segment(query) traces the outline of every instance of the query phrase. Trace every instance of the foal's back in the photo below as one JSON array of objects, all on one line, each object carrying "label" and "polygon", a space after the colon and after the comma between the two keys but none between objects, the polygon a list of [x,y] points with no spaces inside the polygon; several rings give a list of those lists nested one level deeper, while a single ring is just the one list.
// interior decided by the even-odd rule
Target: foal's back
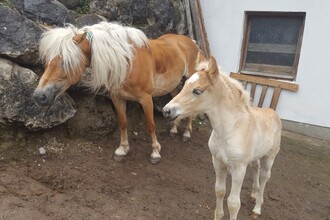
[{"label": "foal's back", "polygon": [[270,108],[263,108],[253,107],[252,112],[256,120],[256,126],[255,133],[256,137],[254,147],[254,160],[258,159],[266,155],[276,155],[280,147],[281,133],[282,126],[280,118],[274,110]]}]

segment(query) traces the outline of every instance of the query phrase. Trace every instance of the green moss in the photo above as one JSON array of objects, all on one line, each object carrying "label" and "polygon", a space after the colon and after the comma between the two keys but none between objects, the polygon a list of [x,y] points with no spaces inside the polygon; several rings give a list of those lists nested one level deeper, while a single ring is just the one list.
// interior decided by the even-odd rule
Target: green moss
[{"label": "green moss", "polygon": [[80,2],[79,6],[74,10],[80,14],[85,14],[89,13],[90,9],[89,5],[90,1],[88,0],[80,0]]},{"label": "green moss", "polygon": [[0,5],[3,5],[9,7],[9,8],[14,9],[15,8],[13,3],[9,0],[0,0]]}]

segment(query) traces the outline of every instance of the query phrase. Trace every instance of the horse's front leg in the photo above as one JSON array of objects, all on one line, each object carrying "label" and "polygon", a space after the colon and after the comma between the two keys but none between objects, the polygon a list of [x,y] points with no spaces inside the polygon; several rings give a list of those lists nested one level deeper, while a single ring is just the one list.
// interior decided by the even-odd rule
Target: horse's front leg
[{"label": "horse's front leg", "polygon": [[215,188],[216,200],[216,207],[214,215],[214,220],[221,220],[224,215],[223,204],[224,197],[226,192],[226,186],[227,168],[224,162],[218,158],[214,156],[212,156],[212,161],[216,176]]},{"label": "horse's front leg", "polygon": [[152,143],[152,147],[153,151],[150,158],[150,162],[153,164],[157,164],[160,162],[161,158],[160,152],[161,148],[161,146],[158,141],[156,135],[156,128],[154,120],[153,103],[151,95],[147,94],[145,94],[145,95],[141,97],[139,101],[143,108],[145,115],[148,129],[151,137]]},{"label": "horse's front leg", "polygon": [[246,171],[246,165],[240,164],[231,164],[233,165],[229,168],[232,178],[232,180],[231,191],[227,201],[229,211],[230,215],[230,220],[236,220],[241,205],[240,196],[241,189],[244,178]]},{"label": "horse's front leg", "polygon": [[129,150],[129,145],[127,131],[127,126],[126,107],[126,100],[123,99],[113,95],[112,94],[111,98],[116,110],[120,132],[120,144],[118,148],[116,150],[114,155],[114,159],[117,161],[122,161],[127,154]]},{"label": "horse's front leg", "polygon": [[[185,131],[182,138],[183,142],[186,142],[190,140],[192,132],[192,117],[190,116],[189,115],[187,125],[185,129]],[[172,126],[170,130],[170,136],[174,136],[178,134],[178,128],[180,124],[182,118],[178,117],[173,122]]]}]

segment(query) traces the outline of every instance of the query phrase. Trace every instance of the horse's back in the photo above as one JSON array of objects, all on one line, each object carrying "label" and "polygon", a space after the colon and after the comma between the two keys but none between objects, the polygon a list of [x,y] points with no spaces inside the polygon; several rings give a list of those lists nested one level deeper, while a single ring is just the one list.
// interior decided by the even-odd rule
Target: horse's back
[{"label": "horse's back", "polygon": [[255,155],[258,159],[264,155],[269,155],[274,154],[276,155],[279,149],[280,145],[282,125],[281,120],[279,116],[273,109],[269,108],[263,108],[254,107],[252,110],[254,117],[255,115],[257,127],[256,131],[257,139],[257,145],[255,149]]},{"label": "horse's back", "polygon": [[198,46],[195,42],[195,41],[188,37],[184,35],[172,34],[165,34],[157,39],[166,42],[166,44],[173,46],[176,50],[178,54],[179,55],[185,58],[185,62],[187,63],[188,71],[191,74],[195,72],[195,69],[197,56],[200,50]]}]

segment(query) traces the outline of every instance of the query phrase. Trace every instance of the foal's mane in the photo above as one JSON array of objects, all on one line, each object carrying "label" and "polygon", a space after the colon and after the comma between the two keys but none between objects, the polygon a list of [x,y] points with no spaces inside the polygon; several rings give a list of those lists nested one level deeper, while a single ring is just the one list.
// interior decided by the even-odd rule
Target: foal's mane
[{"label": "foal's mane", "polygon": [[43,34],[40,42],[39,51],[41,60],[46,64],[59,55],[63,60],[62,67],[68,76],[73,73],[85,59],[83,53],[73,40],[73,36],[87,32],[92,35],[90,42],[91,44],[91,67],[93,71],[92,78],[88,85],[95,91],[104,86],[108,90],[117,89],[124,81],[128,70],[131,66],[134,56],[134,49],[148,45],[148,40],[145,34],[141,31],[137,29],[129,27],[125,27],[118,24],[103,22],[90,26],[86,26],[80,29],[78,29],[72,25],[68,25],[63,28],[57,28],[49,30]]},{"label": "foal's mane", "polygon": [[233,101],[244,106],[251,106],[250,100],[250,96],[248,92],[244,89],[241,83],[225,74],[219,71],[219,74],[221,78],[225,84],[227,88],[227,90],[232,100]]},{"label": "foal's mane", "polygon": [[[224,83],[225,87],[220,89],[225,89],[226,91],[225,93],[221,92],[220,91],[219,95],[227,94],[224,97],[230,100],[234,103],[238,103],[243,105],[244,106],[251,106],[250,101],[250,96],[248,92],[244,89],[241,83],[225,74],[222,72],[221,67],[218,66],[219,77],[222,82]],[[203,61],[196,65],[196,70],[199,71],[205,70],[209,70],[209,62],[207,61]],[[210,81],[212,81],[212,79],[208,75]]]}]

